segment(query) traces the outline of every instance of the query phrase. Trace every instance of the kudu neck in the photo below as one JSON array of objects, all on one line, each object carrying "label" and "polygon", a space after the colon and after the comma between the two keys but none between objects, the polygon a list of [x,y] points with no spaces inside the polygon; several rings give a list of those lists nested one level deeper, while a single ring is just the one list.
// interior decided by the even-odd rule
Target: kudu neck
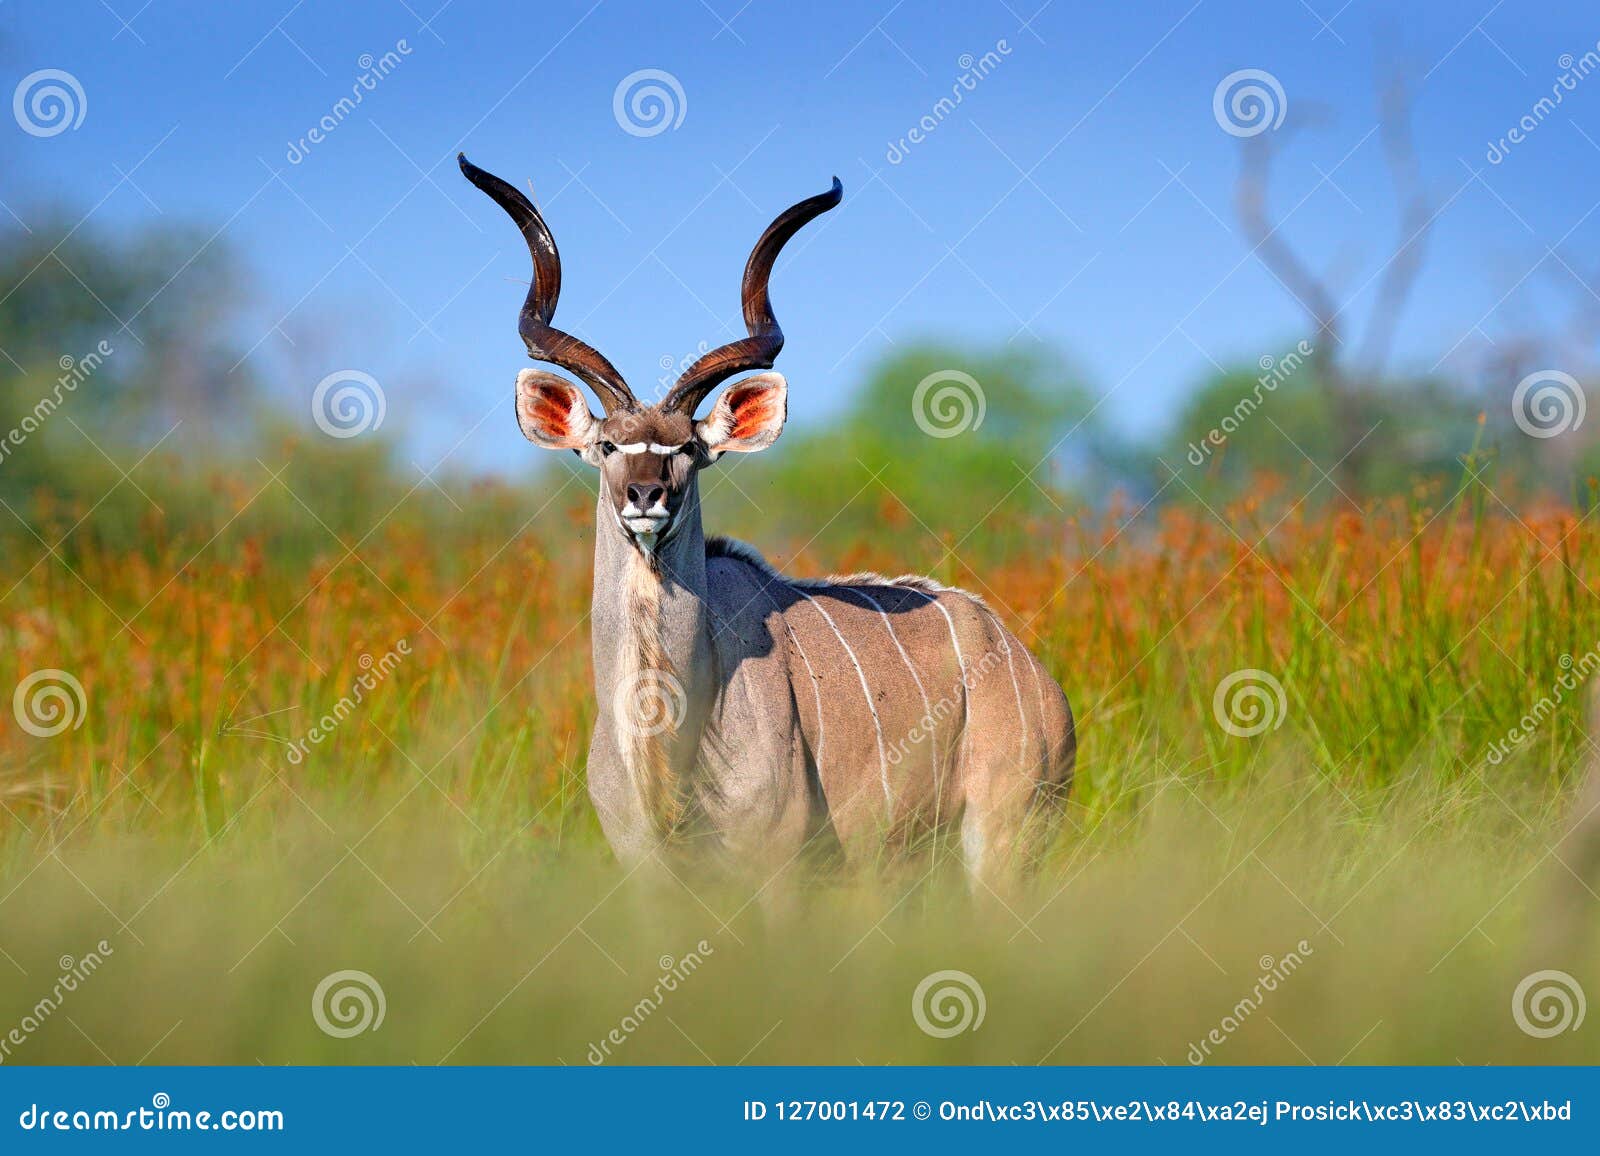
[{"label": "kudu neck", "polygon": [[[704,660],[709,637],[705,549],[697,482],[693,481],[671,532],[650,556],[643,553],[621,533],[603,490],[597,506],[593,608],[593,646],[597,678],[604,680],[615,671],[620,652],[638,652],[641,632],[652,634],[651,645],[660,647],[662,658],[684,674]],[[640,614],[641,605],[652,609],[649,614]]]}]

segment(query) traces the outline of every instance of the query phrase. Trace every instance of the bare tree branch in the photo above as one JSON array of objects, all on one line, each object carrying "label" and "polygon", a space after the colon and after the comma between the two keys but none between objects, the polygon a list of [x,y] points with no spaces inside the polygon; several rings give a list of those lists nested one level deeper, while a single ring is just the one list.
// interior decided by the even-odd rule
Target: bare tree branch
[{"label": "bare tree branch", "polygon": [[1410,93],[1398,69],[1383,92],[1381,128],[1385,154],[1401,209],[1399,242],[1385,269],[1379,287],[1360,362],[1366,375],[1374,380],[1380,376],[1392,345],[1396,324],[1422,267],[1432,220],[1429,202],[1424,190],[1411,130]]},{"label": "bare tree branch", "polygon": [[[1340,310],[1324,282],[1296,255],[1268,214],[1267,199],[1275,146],[1265,132],[1242,142],[1240,174],[1235,189],[1235,206],[1242,227],[1263,265],[1307,313],[1315,332],[1315,359],[1325,375],[1325,384],[1335,387],[1339,379],[1337,353],[1341,340],[1338,324]],[[1277,137],[1287,138],[1287,129],[1279,129]]]},{"label": "bare tree branch", "polygon": [[1266,268],[1307,313],[1315,332],[1313,363],[1330,402],[1340,438],[1348,451],[1338,471],[1356,485],[1363,479],[1372,448],[1365,442],[1376,401],[1374,393],[1393,342],[1396,325],[1421,271],[1432,219],[1411,131],[1410,94],[1397,68],[1380,96],[1380,125],[1385,156],[1401,208],[1399,240],[1381,271],[1361,358],[1346,358],[1343,344],[1345,303],[1340,305],[1325,280],[1294,252],[1271,219],[1267,204],[1273,157],[1289,137],[1286,131],[1263,133],[1242,142],[1240,171],[1236,189],[1236,210],[1243,230]]}]

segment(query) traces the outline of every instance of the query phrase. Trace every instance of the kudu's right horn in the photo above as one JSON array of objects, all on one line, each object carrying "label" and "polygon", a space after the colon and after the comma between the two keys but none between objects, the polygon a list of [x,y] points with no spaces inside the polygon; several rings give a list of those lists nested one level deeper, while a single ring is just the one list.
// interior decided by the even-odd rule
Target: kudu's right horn
[{"label": "kudu's right horn", "polygon": [[742,282],[742,309],[749,336],[711,350],[696,360],[681,376],[660,404],[663,409],[680,411],[690,417],[708,394],[725,379],[747,370],[772,367],[785,339],[771,307],[768,284],[775,260],[786,243],[807,223],[841,203],[843,193],[841,181],[835,176],[830,190],[797,203],[778,216],[760,237],[747,263]]},{"label": "kudu's right horn", "polygon": [[559,298],[561,283],[561,262],[553,237],[537,208],[517,187],[475,166],[461,152],[457,157],[464,176],[505,210],[521,230],[533,260],[533,279],[519,317],[518,330],[531,358],[570,370],[594,390],[608,414],[638,410],[638,403],[624,378],[604,356],[584,342],[550,324]]}]

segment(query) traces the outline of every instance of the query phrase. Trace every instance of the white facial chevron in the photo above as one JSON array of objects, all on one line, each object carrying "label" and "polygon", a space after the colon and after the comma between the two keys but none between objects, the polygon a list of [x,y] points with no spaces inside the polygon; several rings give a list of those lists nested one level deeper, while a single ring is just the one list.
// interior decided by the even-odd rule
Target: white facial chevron
[{"label": "white facial chevron", "polygon": [[675,454],[685,448],[688,443],[683,443],[673,446],[669,446],[652,443],[630,443],[615,445],[616,451],[630,455],[642,454],[648,452],[663,456],[669,456]]}]

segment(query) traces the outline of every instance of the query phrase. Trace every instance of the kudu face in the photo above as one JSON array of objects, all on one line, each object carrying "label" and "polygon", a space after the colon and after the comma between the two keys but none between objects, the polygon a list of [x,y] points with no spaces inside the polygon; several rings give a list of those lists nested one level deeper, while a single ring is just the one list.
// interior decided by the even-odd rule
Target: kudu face
[{"label": "kudu face", "polygon": [[638,414],[623,414],[597,423],[599,440],[582,452],[585,460],[599,467],[604,501],[619,528],[633,544],[647,551],[669,539],[680,515],[703,451],[686,429],[690,423],[679,414],[663,414],[653,410]]},{"label": "kudu face", "polygon": [[594,417],[577,387],[554,375],[526,369],[519,374],[516,391],[518,423],[529,440],[545,448],[570,449],[599,470],[604,503],[617,530],[636,547],[649,554],[672,537],[698,471],[728,452],[753,452],[764,448],[777,439],[786,416],[786,383],[779,373],[759,374],[727,389],[704,421],[695,422],[681,412],[660,407],[624,411],[602,418]]},{"label": "kudu face", "polygon": [[693,498],[695,474],[727,452],[755,452],[775,442],[787,416],[787,386],[781,374],[762,373],[728,387],[703,420],[693,418],[700,404],[723,381],[747,370],[771,368],[784,339],[771,308],[768,284],[774,261],[786,242],[806,223],[840,203],[843,188],[836,177],[829,191],[796,204],[777,217],[759,239],[746,266],[742,286],[742,308],[749,336],[708,352],[692,364],[657,406],[643,406],[611,363],[591,347],[550,324],[560,292],[561,266],[554,240],[537,209],[517,188],[469,163],[463,154],[458,160],[466,177],[504,208],[521,229],[533,259],[534,278],[519,318],[519,331],[531,357],[569,370],[590,386],[605,408],[605,417],[595,417],[578,387],[565,379],[543,371],[523,370],[516,381],[517,422],[528,439],[545,448],[572,450],[600,470],[603,498],[616,529],[639,549],[649,554],[671,539]]}]

